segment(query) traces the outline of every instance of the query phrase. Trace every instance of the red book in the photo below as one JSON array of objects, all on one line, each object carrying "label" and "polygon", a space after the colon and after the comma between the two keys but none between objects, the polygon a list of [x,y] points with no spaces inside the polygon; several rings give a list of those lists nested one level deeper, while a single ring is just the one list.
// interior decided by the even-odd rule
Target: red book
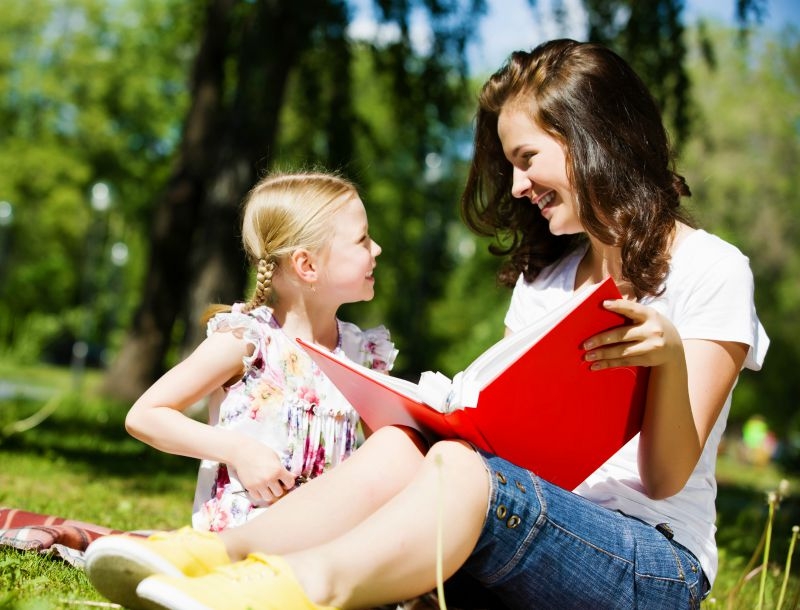
[{"label": "red book", "polygon": [[353,406],[372,431],[386,425],[407,425],[420,431],[429,438],[459,438],[532,471],[544,479],[571,491],[640,431],[649,369],[642,367],[620,367],[592,372],[584,358],[583,341],[600,332],[626,323],[625,317],[602,308],[603,300],[621,298],[616,284],[610,279],[578,292],[563,306],[537,322],[497,342],[451,380],[438,373],[423,373],[418,384],[370,370],[299,339],[300,343]]}]

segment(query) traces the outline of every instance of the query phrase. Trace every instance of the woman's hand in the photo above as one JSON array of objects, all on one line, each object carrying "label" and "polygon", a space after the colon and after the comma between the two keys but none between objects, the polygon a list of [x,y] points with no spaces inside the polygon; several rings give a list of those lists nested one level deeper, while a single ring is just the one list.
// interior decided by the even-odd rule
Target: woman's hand
[{"label": "woman's hand", "polygon": [[586,350],[585,359],[591,362],[593,370],[624,366],[646,366],[651,367],[673,362],[679,362],[684,358],[683,343],[676,328],[669,320],[653,308],[629,300],[619,299],[604,302],[606,309],[620,314],[629,319],[631,323],[598,334],[588,339],[584,344]]},{"label": "woman's hand", "polygon": [[587,351],[584,358],[597,370],[621,366],[651,366],[648,387],[648,396],[640,436],[638,461],[640,474],[647,494],[654,499],[669,497],[682,489],[696,465],[706,441],[733,386],[746,356],[747,346],[739,343],[702,340],[683,341],[673,323],[651,307],[627,300],[613,300],[605,303],[606,308],[627,317],[630,323],[591,337],[583,344]]},{"label": "woman's hand", "polygon": [[248,437],[244,437],[230,463],[234,468],[239,479],[248,495],[255,501],[270,504],[274,502],[295,486],[296,476],[285,468],[276,452],[266,445]]}]

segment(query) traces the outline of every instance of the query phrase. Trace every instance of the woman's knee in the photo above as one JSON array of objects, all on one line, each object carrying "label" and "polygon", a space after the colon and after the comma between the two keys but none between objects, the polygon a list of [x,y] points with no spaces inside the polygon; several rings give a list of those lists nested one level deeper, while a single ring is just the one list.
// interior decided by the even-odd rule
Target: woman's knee
[{"label": "woman's knee", "polygon": [[473,496],[482,503],[484,496],[488,496],[490,486],[486,467],[482,457],[472,446],[465,442],[457,440],[446,440],[438,442],[431,446],[425,457],[423,468],[430,473],[435,473],[437,477],[442,479],[446,487],[452,487],[454,492],[467,496]]},{"label": "woman's knee", "polygon": [[365,442],[342,466],[349,464],[351,468],[359,464],[359,471],[368,479],[370,484],[382,486],[389,483],[393,487],[403,486],[416,475],[423,461],[424,453],[411,431],[391,426],[381,428],[372,434]]}]

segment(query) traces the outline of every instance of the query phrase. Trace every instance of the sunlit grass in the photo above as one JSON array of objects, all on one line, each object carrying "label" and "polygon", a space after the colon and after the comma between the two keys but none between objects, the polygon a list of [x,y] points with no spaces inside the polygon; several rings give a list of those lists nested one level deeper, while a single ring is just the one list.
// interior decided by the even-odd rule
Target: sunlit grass
[{"label": "sunlit grass", "polygon": [[[196,461],[162,454],[129,437],[122,428],[127,405],[109,403],[94,396],[100,375],[90,370],[83,380],[81,393],[74,393],[70,371],[61,368],[20,369],[0,361],[0,380],[16,379],[50,388],[63,398],[57,409],[39,424],[28,431],[0,436],[0,506],[8,506],[80,520],[121,530],[173,529],[189,522],[197,466]],[[759,608],[781,610],[798,607],[800,582],[792,573],[793,526],[800,524],[800,507],[793,495],[800,483],[789,477],[789,486],[771,506],[769,492],[777,493],[786,474],[773,464],[756,467],[744,463],[731,451],[721,455],[718,464],[718,542],[720,549],[720,572],[709,599],[704,602],[703,608]],[[90,586],[83,572],[57,560],[0,546],[0,610],[43,610],[93,607],[106,601]],[[19,397],[0,399],[0,431],[40,410],[45,400]],[[765,556],[767,538],[770,544]]]}]

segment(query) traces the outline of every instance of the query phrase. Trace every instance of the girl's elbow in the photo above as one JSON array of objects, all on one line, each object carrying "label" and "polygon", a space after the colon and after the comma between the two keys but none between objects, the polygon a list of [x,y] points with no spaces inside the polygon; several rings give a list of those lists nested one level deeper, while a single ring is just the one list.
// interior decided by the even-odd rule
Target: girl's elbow
[{"label": "girl's elbow", "polygon": [[125,419],[125,429],[127,433],[133,437],[141,440],[145,433],[143,423],[139,413],[134,410],[130,410]]}]

